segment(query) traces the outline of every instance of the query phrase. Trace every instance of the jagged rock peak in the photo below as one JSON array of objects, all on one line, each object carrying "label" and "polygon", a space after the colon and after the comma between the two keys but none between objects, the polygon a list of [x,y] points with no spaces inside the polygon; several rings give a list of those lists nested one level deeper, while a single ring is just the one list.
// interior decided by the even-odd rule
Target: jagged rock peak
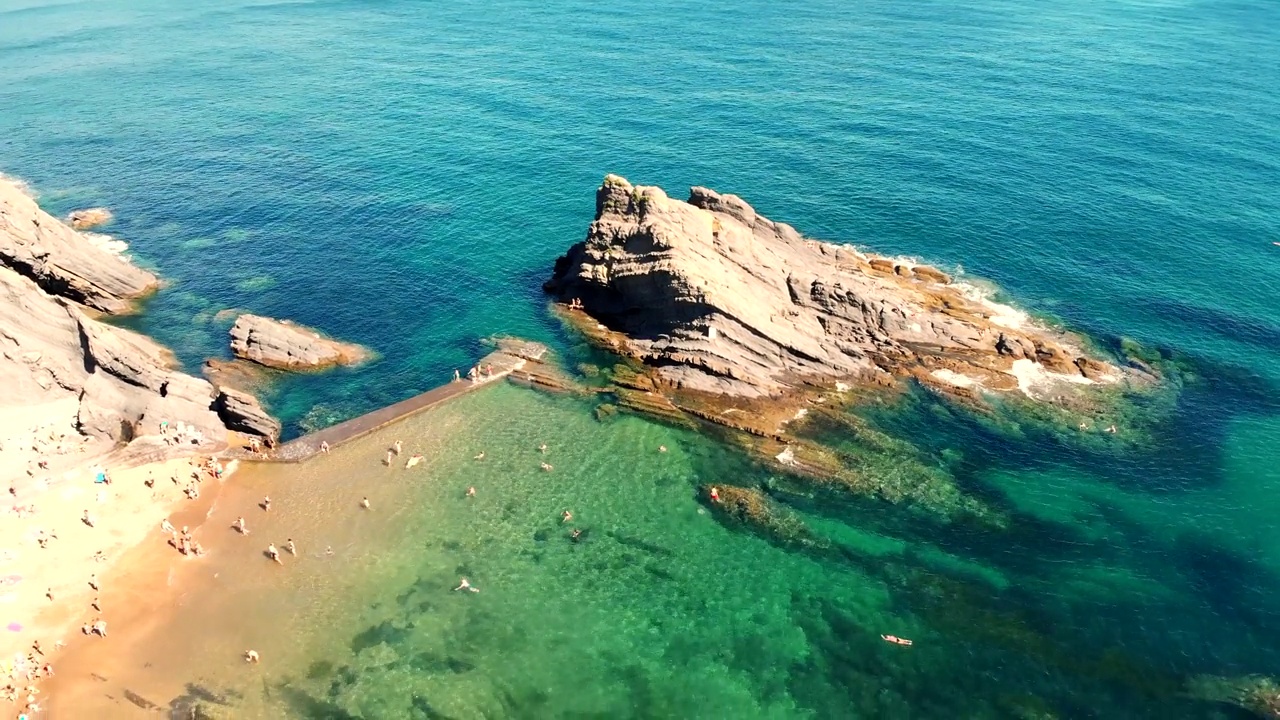
[{"label": "jagged rock peak", "polygon": [[657,369],[658,374],[679,388],[747,396],[771,395],[800,385],[833,379],[912,375],[951,385],[1027,390],[1028,378],[1055,374],[1072,382],[1086,383],[1118,377],[1118,369],[1084,355],[1070,336],[1038,326],[1015,309],[989,301],[970,288],[953,285],[947,272],[904,259],[875,256],[851,247],[806,239],[791,226],[765,218],[739,197],[694,186],[687,202],[670,198],[660,188],[634,185],[618,175],[607,175],[597,192],[597,212],[585,238],[559,259],[544,289],[566,300],[579,300],[587,314],[627,336],[625,351]]}]

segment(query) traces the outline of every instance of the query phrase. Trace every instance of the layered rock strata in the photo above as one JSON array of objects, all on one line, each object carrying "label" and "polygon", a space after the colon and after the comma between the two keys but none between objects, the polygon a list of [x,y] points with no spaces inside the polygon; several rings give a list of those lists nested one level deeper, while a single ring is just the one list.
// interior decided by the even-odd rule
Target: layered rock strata
[{"label": "layered rock strata", "polygon": [[46,213],[14,183],[0,178],[0,264],[32,280],[48,294],[65,298],[106,313],[123,313],[130,309],[130,301],[158,288],[157,278],[109,251],[86,241],[85,237],[64,223]]},{"label": "layered rock strata", "polygon": [[316,370],[339,365],[355,365],[368,358],[369,352],[361,346],[329,339],[313,329],[284,320],[280,320],[244,313],[238,317],[230,331],[232,353],[237,357],[269,367],[290,370]]},{"label": "layered rock strata", "polygon": [[1049,381],[1083,384],[1117,381],[1123,374],[1119,368],[1083,354],[1074,337],[1036,325],[1020,313],[956,284],[947,273],[927,265],[868,254],[853,247],[810,240],[786,224],[770,221],[738,197],[694,186],[687,201],[672,199],[657,187],[637,186],[610,174],[597,191],[596,216],[585,238],[559,259],[545,289],[564,300],[580,302],[585,313],[622,335],[615,349],[644,363],[656,378],[673,389],[742,398],[767,398],[808,386],[830,386],[838,380],[891,383],[894,377],[910,376],[952,392],[1021,389],[1028,392]]},{"label": "layered rock strata", "polygon": [[151,291],[158,283],[154,276],[114,254],[100,250],[74,230],[41,210],[16,184],[0,179],[0,411],[5,412],[75,400],[75,426],[82,435],[112,442],[127,442],[144,435],[158,436],[163,423],[167,442],[195,445],[206,451],[226,445],[228,424],[247,424],[265,430],[270,428],[258,418],[263,413],[253,398],[228,399],[208,381],[176,371],[172,353],[145,336],[99,321],[97,312],[120,313],[131,310],[131,301]]}]

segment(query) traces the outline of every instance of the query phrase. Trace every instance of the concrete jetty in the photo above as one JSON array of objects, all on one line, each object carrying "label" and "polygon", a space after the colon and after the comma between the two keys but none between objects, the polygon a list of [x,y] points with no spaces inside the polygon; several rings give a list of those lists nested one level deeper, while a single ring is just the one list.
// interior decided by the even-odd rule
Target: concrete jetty
[{"label": "concrete jetty", "polygon": [[539,343],[512,338],[501,338],[496,341],[497,349],[479,361],[480,377],[473,381],[464,377],[405,400],[287,442],[265,455],[241,455],[246,459],[261,461],[300,462],[320,453],[321,443],[327,443],[330,448],[336,448],[343,443],[368,434],[404,418],[423,411],[464,394],[495,383],[522,369],[530,362],[541,362],[547,353],[547,347]]}]

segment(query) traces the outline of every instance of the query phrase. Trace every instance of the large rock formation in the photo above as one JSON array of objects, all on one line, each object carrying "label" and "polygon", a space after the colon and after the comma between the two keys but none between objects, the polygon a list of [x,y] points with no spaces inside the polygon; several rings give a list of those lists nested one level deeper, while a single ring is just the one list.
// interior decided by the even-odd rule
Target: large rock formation
[{"label": "large rock formation", "polygon": [[130,308],[129,301],[150,292],[159,285],[156,277],[107,250],[87,242],[83,235],[45,212],[15,183],[0,178],[0,264],[31,279],[49,294],[67,298],[107,313],[122,313]]},{"label": "large rock formation", "polygon": [[269,367],[292,370],[314,370],[339,365],[351,365],[359,363],[368,357],[368,351],[360,346],[326,338],[316,330],[284,320],[279,320],[248,314],[238,316],[230,332],[232,353],[236,356]]},{"label": "large rock formation", "polygon": [[[127,442],[144,435],[158,435],[162,421],[172,430],[184,427],[180,442],[214,450],[226,444],[228,424],[245,423],[267,430],[259,418],[262,409],[240,397],[228,402],[210,382],[176,371],[171,352],[142,335],[101,322],[86,306],[108,312],[126,312],[131,299],[154,288],[156,279],[117,256],[100,251],[78,233],[39,209],[15,184],[0,179],[0,412],[11,413],[74,401],[76,427],[83,435],[111,442]],[[172,444],[177,434],[168,434]]]},{"label": "large rock formation", "polygon": [[596,218],[584,239],[559,259],[545,289],[565,300],[578,299],[587,314],[624,335],[619,350],[642,361],[674,388],[741,397],[773,396],[805,385],[827,385],[841,378],[891,382],[892,376],[913,375],[930,384],[952,388],[1028,389],[1034,382],[1051,378],[1082,384],[1119,378],[1119,369],[1084,355],[1070,336],[1035,325],[1023,313],[985,299],[972,289],[954,285],[945,272],[913,262],[869,255],[854,248],[806,239],[788,225],[768,220],[738,197],[695,186],[687,202],[671,199],[658,187],[633,186],[621,177],[609,175],[597,192]]}]

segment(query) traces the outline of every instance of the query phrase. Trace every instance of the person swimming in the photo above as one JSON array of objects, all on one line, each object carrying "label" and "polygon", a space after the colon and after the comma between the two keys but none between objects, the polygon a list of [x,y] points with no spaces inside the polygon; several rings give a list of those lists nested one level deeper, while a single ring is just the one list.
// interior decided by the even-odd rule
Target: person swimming
[{"label": "person swimming", "polygon": [[466,497],[470,498],[476,496],[476,490],[473,486],[468,488],[466,492]]},{"label": "person swimming", "polygon": [[913,645],[913,641],[908,639],[902,638],[892,635],[881,634],[881,638],[887,642],[904,646],[909,646]]},{"label": "person swimming", "polygon": [[562,512],[562,524],[570,522],[573,520],[573,516],[571,512],[567,509]]},{"label": "person swimming", "polygon": [[467,590],[474,593],[479,592],[479,589],[472,586],[466,577],[461,577],[459,586],[454,588],[454,591]]},{"label": "person swimming", "polygon": [[479,461],[484,459],[485,455],[483,451],[473,457],[473,460]]}]

